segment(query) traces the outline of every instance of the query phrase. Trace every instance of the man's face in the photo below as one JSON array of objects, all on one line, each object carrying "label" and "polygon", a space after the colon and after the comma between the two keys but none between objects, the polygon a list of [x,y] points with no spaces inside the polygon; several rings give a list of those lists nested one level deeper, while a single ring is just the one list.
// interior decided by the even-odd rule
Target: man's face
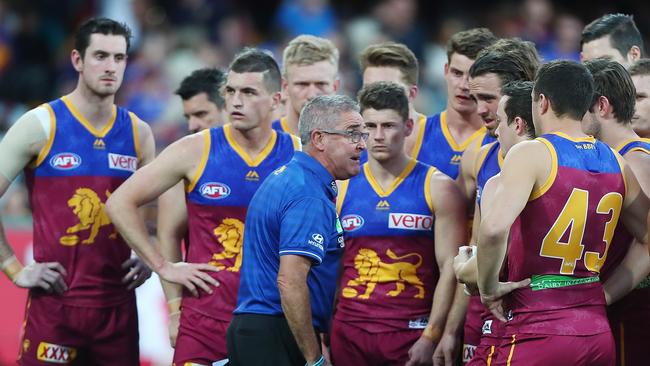
[{"label": "man's face", "polygon": [[602,122],[600,120],[597,114],[594,106],[594,112],[588,110],[583,117],[581,124],[581,128],[584,133],[592,136],[600,140]]},{"label": "man's face", "polygon": [[632,126],[635,132],[642,137],[650,138],[650,75],[636,75],[631,77],[636,89],[636,96],[635,113],[632,122]]},{"label": "man's face", "polygon": [[496,134],[504,157],[513,145],[514,146],[519,141],[519,137],[516,131],[516,125],[513,120],[513,124],[508,124],[508,117],[505,111],[505,106],[510,97],[504,96],[500,98],[496,114],[497,124]]},{"label": "man's face", "polygon": [[89,44],[85,51],[84,55],[80,55],[77,50],[73,51],[72,59],[75,68],[79,73],[82,80],[86,87],[98,96],[103,97],[114,95],[119,88],[122,82],[127,60],[126,48],[127,48],[124,36],[111,34],[107,35],[96,33],[91,35]]},{"label": "man's face", "polygon": [[188,129],[190,133],[195,133],[202,130],[222,125],[224,122],[221,111],[216,104],[209,100],[206,93],[202,92],[191,97],[191,98],[182,101],[183,106],[184,116],[188,122]]},{"label": "man's face", "polygon": [[409,102],[412,102],[411,97],[409,94],[409,91],[413,85],[408,85],[405,81],[401,71],[397,68],[393,67],[367,67],[363,73],[363,87],[373,83],[381,81],[388,82],[392,82],[397,84],[403,87],[408,98],[409,98]]},{"label": "man's face", "polygon": [[496,113],[499,101],[501,97],[501,82],[499,77],[493,73],[489,73],[469,79],[470,92],[471,98],[476,101],[477,108],[477,112],[482,119],[486,128],[491,136],[495,136],[495,131],[498,125],[496,117]]},{"label": "man's face", "polygon": [[376,110],[371,108],[363,111],[362,115],[369,138],[367,142],[367,148],[370,157],[379,162],[387,161],[403,153],[404,141],[407,136],[412,133],[413,123],[410,119],[406,121],[394,110],[390,109]]},{"label": "man's face", "polygon": [[447,85],[447,92],[448,102],[451,108],[463,114],[468,113],[473,113],[476,109],[476,103],[470,97],[470,93],[468,79],[469,70],[474,61],[466,56],[455,53],[453,53],[449,62],[445,67],[444,74]]},{"label": "man's face", "polygon": [[608,34],[607,36],[582,44],[582,50],[580,55],[582,63],[583,62],[600,58],[604,58],[619,62],[622,66],[629,67],[630,63],[626,56],[621,55],[619,51],[612,46],[610,37]]},{"label": "man's face", "polygon": [[[334,179],[343,180],[348,179],[359,174],[360,170],[360,154],[367,147],[362,138],[358,143],[352,143],[347,136],[335,134],[325,134],[324,132],[323,137],[325,147],[324,154],[329,163],[328,165],[332,167]],[[341,113],[339,122],[334,129],[345,131],[363,131],[363,120],[359,112],[349,111]]]},{"label": "man's face", "polygon": [[289,106],[299,115],[306,102],[320,95],[329,95],[333,94],[337,91],[339,83],[337,79],[337,67],[328,61],[321,61],[310,65],[289,65],[287,68],[286,80],[283,80],[283,88],[287,97]]},{"label": "man's face", "polygon": [[224,89],[225,108],[229,118],[229,122],[237,129],[243,131],[247,131],[258,127],[263,123],[267,121],[271,121],[271,115],[273,111],[278,105],[280,93],[269,93],[264,84],[264,74],[261,72],[247,72],[243,73],[229,72]]}]

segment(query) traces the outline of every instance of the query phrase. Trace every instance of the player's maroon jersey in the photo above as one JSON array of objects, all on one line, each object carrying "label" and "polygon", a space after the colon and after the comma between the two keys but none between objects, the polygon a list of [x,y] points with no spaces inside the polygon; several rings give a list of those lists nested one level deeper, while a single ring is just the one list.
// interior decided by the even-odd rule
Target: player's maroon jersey
[{"label": "player's maroon jersey", "polygon": [[370,333],[409,329],[422,329],[426,324],[432,303],[433,291],[440,275],[435,259],[433,237],[434,220],[432,203],[428,188],[430,179],[435,169],[412,159],[404,171],[386,191],[377,184],[367,164],[363,165],[362,173],[346,182],[339,193],[339,213],[345,234],[346,248],[343,261],[344,267],[335,319],[355,324]]},{"label": "player's maroon jersey", "polygon": [[508,332],[543,334],[586,335],[610,331],[604,312],[605,299],[598,276],[607,256],[607,251],[617,225],[625,194],[625,183],[619,158],[608,146],[592,138],[573,139],[563,133],[543,135],[537,140],[544,143],[552,155],[552,167],[550,176],[543,186],[531,194],[529,201],[511,228],[507,260],[508,280],[515,281],[532,278],[531,287],[512,292],[508,299],[513,318],[508,324]]},{"label": "player's maroon jersey", "polygon": [[203,294],[198,298],[193,297],[186,292],[182,303],[183,308],[189,308],[203,315],[229,322],[237,299],[237,293],[239,286],[239,271],[241,266],[244,225],[247,208],[251,199],[265,178],[276,169],[291,160],[294,150],[300,146],[296,138],[284,133],[273,131],[272,138],[255,160],[251,159],[231,137],[231,125],[221,127],[203,131],[205,146],[199,170],[187,189],[186,199],[188,211],[189,244],[186,261],[192,263],[208,263],[222,270],[218,272],[208,272],[221,284],[212,295]]},{"label": "player's maroon jersey", "polygon": [[80,114],[67,98],[67,96],[41,106],[50,112],[50,134],[47,144],[33,163],[25,169],[25,173],[33,212],[34,257],[37,262],[60,262],[68,274],[64,277],[69,289],[63,295],[52,295],[69,305],[96,307],[108,307],[124,302],[134,295],[132,291],[127,291],[122,279],[126,272],[120,265],[130,257],[131,250],[116,231],[104,209],[105,201],[115,189],[135,171],[138,165],[138,143],[137,118],[123,108],[113,107],[113,114],[106,127],[99,132]]}]

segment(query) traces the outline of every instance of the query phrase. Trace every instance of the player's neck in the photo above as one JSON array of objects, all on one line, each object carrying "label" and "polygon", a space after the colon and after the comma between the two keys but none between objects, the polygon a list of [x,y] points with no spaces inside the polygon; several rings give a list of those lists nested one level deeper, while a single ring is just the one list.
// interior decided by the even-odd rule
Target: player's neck
[{"label": "player's neck", "polygon": [[107,124],[112,116],[114,103],[114,95],[100,96],[96,94],[80,83],[74,91],[67,95],[68,99],[81,114],[96,128],[100,129],[106,124]]},{"label": "player's neck", "polygon": [[404,150],[407,155],[410,155],[413,150],[413,148],[417,141],[417,139],[420,133],[420,129],[424,127],[420,123],[420,118],[422,114],[415,110],[413,106],[410,104],[409,113],[409,117],[413,122],[413,129],[411,134],[406,137],[404,145]]},{"label": "player's neck", "polygon": [[288,108],[288,110],[286,116],[285,115],[286,121],[287,127],[288,127],[290,131],[289,132],[294,135],[299,136],[298,127],[299,118],[299,114],[294,111],[293,108]]},{"label": "player's neck", "polygon": [[254,160],[260,152],[266,147],[273,135],[273,131],[269,123],[262,123],[258,126],[248,130],[240,130],[234,127],[230,128],[230,135],[236,144],[241,148]]},{"label": "player's neck", "polygon": [[558,132],[563,133],[571,137],[579,138],[588,136],[582,131],[581,122],[570,118],[556,118],[554,117],[542,122],[541,129],[541,135],[546,134]]},{"label": "player's neck", "polygon": [[478,130],[483,127],[483,123],[480,117],[475,111],[470,113],[461,113],[453,108],[448,103],[447,108],[446,122],[450,132],[455,141],[459,144],[463,144],[468,138]]},{"label": "player's neck", "polygon": [[390,159],[381,162],[374,159],[369,154],[368,163],[372,175],[382,188],[387,188],[399,177],[412,159],[404,153],[402,153]]},{"label": "player's neck", "polygon": [[610,121],[610,126],[601,130],[601,135],[600,137],[604,143],[614,148],[620,145],[629,140],[638,138],[639,137],[633,130],[630,123],[626,124],[619,123],[615,121]]}]

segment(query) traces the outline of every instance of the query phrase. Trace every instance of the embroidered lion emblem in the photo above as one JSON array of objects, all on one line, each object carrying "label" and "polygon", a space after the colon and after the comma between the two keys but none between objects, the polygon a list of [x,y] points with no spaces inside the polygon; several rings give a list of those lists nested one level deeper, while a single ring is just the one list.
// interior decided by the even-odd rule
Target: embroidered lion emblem
[{"label": "embroidered lion emblem", "polygon": [[[244,223],[238,219],[232,218],[225,218],[219,226],[214,229],[213,232],[217,239],[224,249],[221,253],[214,253],[212,259],[209,264],[213,265],[220,269],[226,269],[232,272],[239,272],[242,262],[242,252],[244,228]],[[235,258],[235,262],[234,265],[226,268],[225,264],[218,262],[225,260]]]},{"label": "embroidered lion emblem", "polygon": [[[388,263],[383,262],[376,252],[372,249],[362,248],[355,257],[355,268],[358,274],[357,278],[348,281],[347,286],[342,291],[343,296],[347,298],[357,297],[361,299],[368,299],[373,292],[378,283],[395,283],[395,289],[387,292],[387,296],[396,297],[405,289],[406,283],[418,289],[418,293],[413,297],[423,299],[424,297],[424,284],[418,277],[416,272],[422,263],[422,258],[420,254],[416,253],[408,253],[402,256],[398,256],[389,248],[385,254],[396,262]],[[357,296],[358,292],[354,287],[366,286],[365,292]],[[412,257],[417,257],[417,263],[411,263],[403,260]]]},{"label": "embroidered lion emblem", "polygon": [[[110,225],[111,221],[105,211],[105,205],[94,191],[88,188],[78,188],[73,195],[67,202],[68,207],[70,207],[79,220],[79,223],[66,229],[66,234],[75,234],[86,230],[90,230],[89,237],[81,242],[83,244],[93,244],[101,227]],[[71,246],[76,245],[79,241],[79,235],[67,235],[60,238],[61,245]],[[112,240],[118,236],[113,227],[113,231],[109,236]],[[106,196],[110,197],[110,192],[106,191]]]}]

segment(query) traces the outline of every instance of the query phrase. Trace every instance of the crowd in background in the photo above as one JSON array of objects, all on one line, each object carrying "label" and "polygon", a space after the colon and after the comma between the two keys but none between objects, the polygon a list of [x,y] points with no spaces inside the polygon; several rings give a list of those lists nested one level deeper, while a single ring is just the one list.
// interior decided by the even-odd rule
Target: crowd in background
[{"label": "crowd in background", "polygon": [[[341,92],[353,96],[361,85],[357,56],[366,45],[391,39],[406,44],[416,55],[420,63],[420,92],[415,109],[429,115],[439,112],[446,105],[446,89],[442,69],[447,59],[445,44],[450,35],[460,30],[478,26],[488,27],[499,37],[518,37],[535,42],[544,61],[559,59],[579,59],[580,35],[585,23],[607,12],[633,13],[642,34],[647,34],[650,23],[650,4],[623,1],[612,4],[605,1],[576,2],[569,5],[558,1],[540,0],[482,2],[469,0],[434,2],[411,0],[358,1],[352,2],[321,0],[279,0],[262,2],[223,0],[68,0],[60,2],[37,0],[26,2],[1,0],[0,5],[0,138],[18,117],[31,108],[69,92],[74,88],[78,76],[69,61],[73,33],[80,22],[92,16],[100,15],[126,22],[135,32],[123,85],[117,96],[117,103],[131,110],[152,126],[159,150],[187,132],[179,97],[174,94],[182,79],[195,69],[208,66],[225,68],[235,54],[247,45],[268,49],[281,61],[281,51],[289,40],[300,34],[312,34],[332,39],[341,53],[340,66]],[[1,212],[7,225],[31,225],[31,214],[24,185],[19,180],[0,203]]]}]

